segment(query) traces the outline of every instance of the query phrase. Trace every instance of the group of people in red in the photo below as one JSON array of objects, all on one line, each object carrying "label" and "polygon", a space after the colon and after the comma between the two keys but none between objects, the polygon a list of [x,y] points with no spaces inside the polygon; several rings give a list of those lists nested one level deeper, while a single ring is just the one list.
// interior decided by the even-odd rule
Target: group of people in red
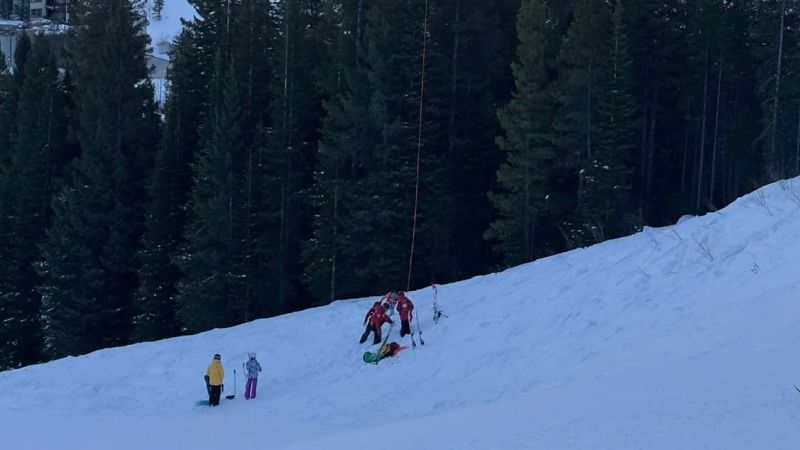
[{"label": "group of people in red", "polygon": [[401,322],[401,326],[400,337],[411,334],[411,329],[410,322],[413,318],[413,312],[414,306],[411,300],[406,296],[404,292],[400,291],[398,292],[390,292],[384,295],[380,301],[375,302],[366,315],[364,321],[366,328],[365,332],[361,336],[360,343],[364,343],[368,338],[370,333],[374,333],[373,344],[380,344],[382,340],[381,326],[385,323],[393,324],[395,322],[391,318],[391,314],[394,310],[398,311]]}]

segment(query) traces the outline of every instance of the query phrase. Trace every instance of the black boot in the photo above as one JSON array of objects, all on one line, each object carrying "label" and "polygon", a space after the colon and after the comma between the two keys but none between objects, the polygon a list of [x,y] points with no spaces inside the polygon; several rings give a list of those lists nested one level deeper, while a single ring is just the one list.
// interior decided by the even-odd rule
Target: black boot
[{"label": "black boot", "polygon": [[373,326],[369,323],[366,327],[365,331],[362,335],[360,340],[359,343],[362,344],[366,341],[368,337],[370,332],[373,331]]},{"label": "black boot", "polygon": [[410,320],[402,320],[401,323],[401,331],[400,336],[403,337],[403,336],[411,334]]}]

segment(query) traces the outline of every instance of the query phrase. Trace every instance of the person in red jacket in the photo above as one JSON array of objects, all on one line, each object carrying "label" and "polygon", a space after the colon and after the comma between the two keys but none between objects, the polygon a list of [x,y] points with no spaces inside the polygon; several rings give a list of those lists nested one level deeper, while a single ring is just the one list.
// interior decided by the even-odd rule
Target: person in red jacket
[{"label": "person in red jacket", "polygon": [[374,332],[374,344],[380,344],[382,339],[381,332],[381,326],[385,323],[393,323],[393,322],[386,313],[381,303],[382,302],[376,302],[366,314],[364,322],[367,327],[365,331],[362,335],[359,343],[364,343],[367,339],[371,331]]},{"label": "person in red jacket", "polygon": [[388,311],[390,316],[392,315],[395,309],[399,296],[397,292],[391,291],[381,297],[380,302],[384,305],[384,309]]},{"label": "person in red jacket", "polygon": [[410,320],[413,318],[412,314],[414,306],[411,300],[401,291],[398,295],[396,308],[399,313],[401,321],[401,327],[400,336],[403,337],[408,334],[411,334]]}]

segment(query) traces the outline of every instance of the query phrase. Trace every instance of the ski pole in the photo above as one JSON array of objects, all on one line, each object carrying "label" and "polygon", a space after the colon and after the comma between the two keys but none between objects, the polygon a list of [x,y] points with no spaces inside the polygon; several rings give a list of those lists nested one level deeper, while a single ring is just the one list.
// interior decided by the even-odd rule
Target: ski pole
[{"label": "ski pole", "polygon": [[[425,345],[422,335],[422,332],[419,324],[419,320],[417,316],[415,319],[415,323],[416,322],[419,335],[420,343],[421,345]],[[412,342],[413,340],[413,333],[412,335]]]},{"label": "ski pole", "polygon": [[[413,328],[412,327],[411,332],[412,348],[415,349],[416,347],[416,342],[415,340]],[[412,315],[412,319],[413,321],[413,317]],[[410,313],[413,314],[413,313],[414,312]]]},{"label": "ski pole", "polygon": [[394,324],[394,322],[392,322],[391,324],[390,322],[390,327],[388,331],[381,347],[387,343],[393,328]]},{"label": "ski pole", "polygon": [[440,313],[438,309],[438,291],[435,283],[434,282],[431,286],[433,290],[434,294],[433,310],[434,314],[434,323],[438,325],[438,319],[440,315]]}]

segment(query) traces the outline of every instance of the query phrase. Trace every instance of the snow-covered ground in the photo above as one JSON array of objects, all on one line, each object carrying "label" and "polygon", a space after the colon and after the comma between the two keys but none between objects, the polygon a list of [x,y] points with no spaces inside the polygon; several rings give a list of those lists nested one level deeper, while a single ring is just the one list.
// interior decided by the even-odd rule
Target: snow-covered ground
[{"label": "snow-covered ground", "polygon": [[143,4],[148,18],[148,24],[147,31],[151,40],[152,53],[147,61],[151,69],[151,77],[154,87],[154,93],[156,101],[163,104],[167,97],[169,88],[167,77],[171,47],[173,41],[180,33],[182,29],[181,19],[189,21],[196,16],[196,12],[187,0],[165,0],[163,9],[160,18],[155,17],[153,11],[153,0],[146,0]]},{"label": "snow-covered ground", "polygon": [[[375,366],[362,364],[361,355],[369,346],[357,344],[365,312],[375,298],[340,302],[324,307],[193,336],[112,349],[0,374],[0,414],[3,448],[54,450],[263,448],[267,449],[577,449],[726,449],[796,450],[800,445],[800,395],[792,385],[800,382],[800,289],[800,179],[770,185],[718,212],[610,242],[439,288],[439,300],[449,317],[432,324],[432,288],[413,292],[425,344]],[[237,398],[212,409],[194,405],[206,395],[202,376],[213,353],[221,352],[226,370],[226,394],[234,390],[233,369],[238,369]],[[264,368],[257,400],[242,399],[241,367],[248,351],[256,351]]]},{"label": "snow-covered ground", "polygon": [[187,0],[165,0],[160,20],[154,18],[152,8],[153,0],[146,0],[144,4],[147,10],[149,23],[147,31],[151,38],[151,42],[154,56],[161,58],[168,58],[169,49],[173,39],[179,35],[182,28],[181,19],[190,20],[195,17],[196,13],[193,7],[189,4]]}]

